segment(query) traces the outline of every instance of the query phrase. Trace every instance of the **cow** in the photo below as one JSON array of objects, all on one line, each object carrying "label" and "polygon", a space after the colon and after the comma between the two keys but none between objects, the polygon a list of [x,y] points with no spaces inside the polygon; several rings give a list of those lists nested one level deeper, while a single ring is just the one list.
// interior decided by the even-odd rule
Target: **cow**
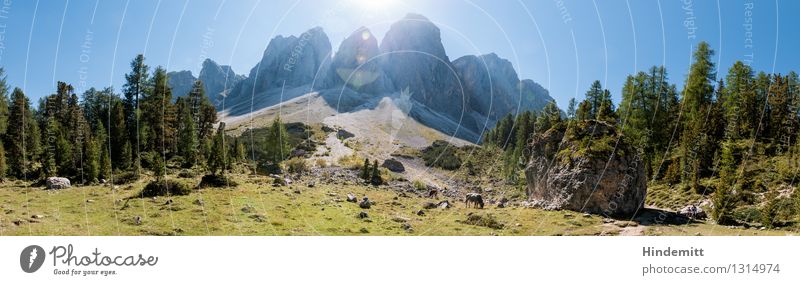
[{"label": "cow", "polygon": [[484,202],[481,194],[475,193],[468,193],[465,198],[465,203],[468,208],[472,205],[474,207],[483,209],[484,205]]}]

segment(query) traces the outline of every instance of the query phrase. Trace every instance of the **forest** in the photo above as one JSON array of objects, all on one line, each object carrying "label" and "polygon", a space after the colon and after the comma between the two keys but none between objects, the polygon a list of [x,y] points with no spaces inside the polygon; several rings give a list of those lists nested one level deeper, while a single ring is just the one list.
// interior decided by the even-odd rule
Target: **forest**
[{"label": "forest", "polygon": [[610,91],[603,88],[599,80],[593,83],[579,104],[573,97],[563,117],[553,102],[540,112],[523,112],[517,116],[507,115],[483,137],[486,144],[500,147],[505,153],[505,175],[514,179],[525,165],[528,141],[533,134],[546,131],[556,124],[569,124],[576,121],[593,119],[607,122],[615,126],[635,148],[645,167],[650,189],[649,200],[661,192],[668,192],[670,196],[698,197],[697,200],[708,200],[712,206],[712,217],[720,224],[739,224],[759,222],[766,226],[781,225],[792,221],[792,216],[799,214],[800,202],[797,192],[791,193],[796,181],[800,159],[800,145],[797,131],[800,126],[800,94],[798,76],[794,71],[785,75],[756,72],[749,66],[740,61],[729,68],[725,77],[717,77],[717,68],[712,60],[714,52],[704,41],[697,46],[683,89],[679,92],[675,85],[669,84],[666,68],[657,66],[627,77],[621,95],[622,99],[618,107],[614,106]]}]

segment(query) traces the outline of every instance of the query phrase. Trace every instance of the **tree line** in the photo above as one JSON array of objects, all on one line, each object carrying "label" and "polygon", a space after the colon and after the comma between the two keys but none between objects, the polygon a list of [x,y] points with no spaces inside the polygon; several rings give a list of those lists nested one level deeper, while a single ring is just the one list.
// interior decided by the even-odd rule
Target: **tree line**
[{"label": "tree line", "polygon": [[214,174],[229,169],[231,163],[245,159],[244,148],[239,139],[226,137],[224,123],[219,123],[215,107],[206,96],[203,83],[198,79],[189,93],[174,100],[165,68],[157,67],[151,72],[141,54],[132,60],[120,95],[110,87],[102,89],[90,88],[79,97],[72,86],[58,81],[55,93],[41,98],[36,109],[21,89],[15,88],[10,93],[2,68],[0,71],[0,179],[11,178],[30,180],[38,180],[53,176],[68,177],[80,183],[88,183],[112,179],[114,174],[138,176],[142,170],[150,170],[160,178],[166,174],[167,165],[184,168],[202,167]]},{"label": "tree line", "polygon": [[[678,92],[675,85],[669,84],[666,68],[657,66],[627,77],[621,93],[622,99],[618,108],[613,105],[610,91],[603,88],[598,80],[593,83],[580,103],[572,98],[563,119],[554,102],[538,112],[528,111],[514,116],[508,115],[500,120],[495,128],[486,133],[483,140],[485,144],[497,146],[505,151],[510,174],[521,168],[515,159],[523,153],[531,134],[545,132],[555,124],[579,120],[595,119],[615,125],[636,148],[645,165],[647,175],[651,182],[673,185],[679,190],[711,195],[714,204],[713,217],[720,223],[734,223],[733,212],[736,207],[752,202],[754,193],[768,198],[777,196],[772,190],[764,189],[770,182],[756,181],[751,165],[763,160],[786,161],[796,174],[800,157],[798,130],[800,126],[800,82],[797,73],[779,74],[757,73],[748,65],[739,61],[729,68],[724,78],[718,78],[716,66],[712,59],[714,52],[707,43],[701,41],[695,49],[691,66],[682,90]],[[791,170],[784,169],[783,174],[771,179],[773,183],[793,184],[796,180]]]}]

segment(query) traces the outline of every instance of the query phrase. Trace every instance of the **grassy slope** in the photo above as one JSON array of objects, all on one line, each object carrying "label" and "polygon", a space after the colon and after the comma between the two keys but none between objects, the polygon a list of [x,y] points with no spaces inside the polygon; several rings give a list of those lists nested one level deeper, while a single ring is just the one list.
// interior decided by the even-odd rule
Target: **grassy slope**
[{"label": "grassy slope", "polygon": [[[310,188],[297,183],[289,187],[272,187],[262,178],[237,177],[242,184],[234,189],[207,189],[196,191],[187,196],[173,197],[159,197],[155,200],[134,198],[125,205],[125,198],[135,196],[145,183],[141,182],[113,190],[106,186],[79,187],[57,191],[45,191],[40,188],[28,188],[7,184],[0,187],[0,235],[587,235],[618,234],[622,228],[611,224],[604,224],[601,217],[563,211],[545,211],[537,209],[511,208],[500,209],[489,206],[485,210],[468,209],[460,202],[456,202],[456,208],[425,210],[426,216],[415,215],[423,202],[432,201],[412,195],[401,197],[394,190],[364,186],[319,185]],[[721,235],[786,234],[790,232],[732,229],[706,224],[679,226],[649,226],[642,229],[644,234],[657,235]],[[462,224],[469,213],[491,214],[506,227],[499,229]],[[354,193],[360,198],[365,195],[377,203],[371,209],[362,210],[356,204],[344,201],[347,193]],[[406,218],[414,230],[405,231],[395,217]],[[356,215],[362,211],[368,212],[370,221],[360,220]],[[134,221],[136,215],[142,218],[139,226]],[[183,180],[195,184],[195,178]],[[203,201],[202,206],[195,202],[199,199]],[[170,199],[174,201],[170,204],[164,203]]]}]

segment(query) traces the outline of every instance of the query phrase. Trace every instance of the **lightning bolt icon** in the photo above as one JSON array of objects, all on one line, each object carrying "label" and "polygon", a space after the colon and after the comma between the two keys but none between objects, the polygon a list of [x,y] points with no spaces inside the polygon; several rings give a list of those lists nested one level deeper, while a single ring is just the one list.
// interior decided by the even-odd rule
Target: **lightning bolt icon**
[{"label": "lightning bolt icon", "polygon": [[29,268],[31,268],[38,255],[38,250],[37,248],[33,248],[30,254],[29,264]]}]

